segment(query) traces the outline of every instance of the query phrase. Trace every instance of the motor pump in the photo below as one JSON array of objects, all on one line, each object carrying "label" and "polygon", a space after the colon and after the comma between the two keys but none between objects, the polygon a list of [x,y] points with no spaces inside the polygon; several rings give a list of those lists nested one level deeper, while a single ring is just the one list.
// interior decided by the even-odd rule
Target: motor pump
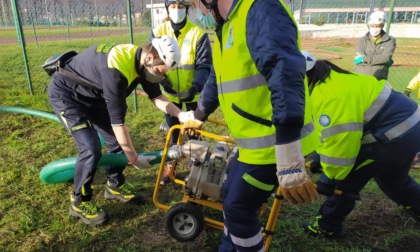
[{"label": "motor pump", "polygon": [[221,201],[221,190],[226,178],[226,173],[232,158],[237,154],[237,146],[230,149],[228,143],[221,141],[219,141],[214,144],[212,148],[210,143],[205,141],[190,140],[183,145],[181,151],[183,156],[189,158],[192,164],[190,173],[186,180],[186,190],[191,197],[216,201]]}]

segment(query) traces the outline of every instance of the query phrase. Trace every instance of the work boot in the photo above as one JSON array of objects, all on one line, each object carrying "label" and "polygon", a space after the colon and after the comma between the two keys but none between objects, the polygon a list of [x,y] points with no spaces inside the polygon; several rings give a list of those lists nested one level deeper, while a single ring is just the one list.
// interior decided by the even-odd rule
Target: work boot
[{"label": "work boot", "polygon": [[176,175],[176,171],[173,169],[172,162],[167,162],[167,164],[165,166],[164,173],[163,173],[161,178],[160,185],[163,186],[171,182],[170,175],[172,172],[174,177]]},{"label": "work boot", "polygon": [[321,235],[324,235],[324,237],[332,239],[340,239],[345,238],[346,234],[344,230],[336,231],[329,231],[324,229],[319,226],[318,222],[322,217],[321,215],[317,215],[315,218],[315,222],[314,223],[306,222],[302,225],[303,231],[308,234],[312,236],[317,237]]},{"label": "work boot", "polygon": [[73,195],[71,195],[71,203],[69,207],[69,211],[71,215],[71,216],[79,218],[86,224],[91,225],[98,225],[102,224],[108,220],[108,214],[103,210],[95,205],[90,201],[79,201],[75,200]]},{"label": "work boot", "polygon": [[122,185],[118,186],[111,186],[109,181],[108,180],[107,186],[104,193],[106,199],[116,199],[120,201],[125,203],[138,204],[144,204],[145,200],[141,195],[133,193],[132,191],[126,183]]}]

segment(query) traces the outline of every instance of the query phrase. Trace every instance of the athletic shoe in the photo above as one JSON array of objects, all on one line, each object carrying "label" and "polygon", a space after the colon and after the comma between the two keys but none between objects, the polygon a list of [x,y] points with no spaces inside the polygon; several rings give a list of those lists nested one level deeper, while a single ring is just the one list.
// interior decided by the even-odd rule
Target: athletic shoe
[{"label": "athletic shoe", "polygon": [[107,186],[104,193],[106,199],[116,199],[122,202],[127,203],[140,204],[144,204],[145,202],[144,198],[141,195],[133,193],[132,191],[126,183],[117,187],[111,187],[109,182],[108,180]]},{"label": "athletic shoe", "polygon": [[303,231],[308,234],[312,236],[317,237],[321,235],[325,236],[326,238],[335,239],[340,239],[345,238],[346,234],[344,230],[336,231],[330,231],[323,229],[319,226],[318,221],[323,217],[319,215],[315,217],[315,222],[313,223],[307,222],[302,225]]},{"label": "athletic shoe", "polygon": [[164,173],[163,173],[161,178],[160,185],[163,186],[171,182],[170,175],[172,172],[174,177],[176,175],[176,171],[173,169],[172,162],[168,162],[165,166],[165,168]]},{"label": "athletic shoe", "polygon": [[73,195],[71,195],[71,203],[69,209],[71,216],[79,218],[86,224],[91,225],[98,225],[102,224],[108,220],[108,214],[103,210],[95,205],[90,201],[78,202],[73,198]]}]

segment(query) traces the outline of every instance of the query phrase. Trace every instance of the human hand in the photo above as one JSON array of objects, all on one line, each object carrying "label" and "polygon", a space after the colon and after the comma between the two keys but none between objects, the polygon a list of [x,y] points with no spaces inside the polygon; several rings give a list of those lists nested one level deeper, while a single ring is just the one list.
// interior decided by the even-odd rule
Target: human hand
[{"label": "human hand", "polygon": [[194,111],[190,110],[192,111],[184,112],[180,112],[178,116],[179,121],[183,124],[184,123],[185,123],[190,120],[194,120],[195,119],[194,115]]},{"label": "human hand", "polygon": [[155,156],[144,156],[139,155],[138,154],[136,162],[130,163],[134,168],[139,169],[143,169],[150,168],[152,165],[151,166],[150,161],[154,160],[157,157]]},{"label": "human hand", "polygon": [[316,182],[316,188],[317,192],[326,196],[331,196],[334,194],[335,190],[335,183],[331,182],[330,183],[319,180],[319,181]]},{"label": "human hand", "polygon": [[312,173],[314,174],[318,173],[322,173],[322,167],[320,163],[321,162],[316,161],[312,161],[310,164],[309,168]]},{"label": "human hand", "polygon": [[187,93],[187,96],[181,99],[180,98],[180,102],[188,102],[192,101],[197,93],[197,89],[195,87],[191,87],[191,89],[190,87]]},{"label": "human hand", "polygon": [[406,88],[403,93],[405,93],[403,94],[407,96],[410,97],[411,91],[410,89]]},{"label": "human hand", "polygon": [[136,90],[135,93],[136,91],[136,95],[147,96],[148,96],[147,93],[142,90]]},{"label": "human hand", "polygon": [[316,190],[315,186],[312,182],[311,178],[307,175],[305,167],[305,160],[302,154],[300,139],[291,143],[279,145],[275,145],[277,170],[279,185],[282,189],[282,193],[284,197],[293,204],[302,203],[311,203],[314,199],[318,198],[318,194]]},{"label": "human hand", "polygon": [[354,62],[355,66],[356,65],[363,63],[364,63],[364,55],[360,55],[362,56],[355,57]]},{"label": "human hand", "polygon": [[192,119],[194,120],[189,120],[184,123],[181,128],[181,133],[182,135],[186,134],[190,136],[197,136],[198,134],[196,130],[200,130],[204,122],[201,121],[197,119]]}]

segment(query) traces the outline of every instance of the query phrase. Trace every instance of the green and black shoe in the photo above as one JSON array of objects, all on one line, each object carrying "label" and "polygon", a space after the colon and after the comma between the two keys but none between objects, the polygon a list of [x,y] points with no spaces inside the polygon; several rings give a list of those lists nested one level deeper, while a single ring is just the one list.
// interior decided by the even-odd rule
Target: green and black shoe
[{"label": "green and black shoe", "polygon": [[321,235],[322,235],[327,238],[334,239],[341,239],[346,237],[346,234],[344,230],[338,231],[330,231],[322,229],[319,225],[318,222],[322,217],[321,215],[317,215],[315,218],[315,222],[312,223],[308,222],[304,223],[302,226],[304,232],[312,236],[317,237]]},{"label": "green and black shoe", "polygon": [[92,203],[91,201],[77,202],[74,199],[72,195],[71,197],[71,203],[69,209],[71,216],[79,218],[86,224],[91,225],[99,225],[105,223],[108,219],[109,218],[107,213],[103,210]]},{"label": "green and black shoe", "polygon": [[116,199],[120,201],[125,203],[140,204],[145,204],[145,200],[141,195],[133,193],[132,191],[126,183],[120,186],[116,187],[111,187],[109,181],[108,183],[104,193],[106,199]]}]

